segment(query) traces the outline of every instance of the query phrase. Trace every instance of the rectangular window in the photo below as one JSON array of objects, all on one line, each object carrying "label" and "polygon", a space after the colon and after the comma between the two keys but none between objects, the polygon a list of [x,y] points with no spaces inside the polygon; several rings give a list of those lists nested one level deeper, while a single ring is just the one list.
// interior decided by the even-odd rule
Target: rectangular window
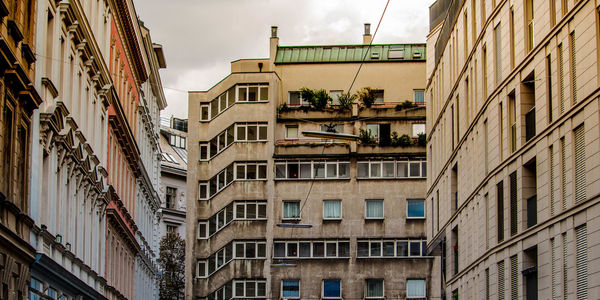
[{"label": "rectangular window", "polygon": [[586,158],[585,147],[586,149],[585,140],[585,128],[583,123],[574,130],[574,147],[575,181],[575,203],[579,203],[586,200]]},{"label": "rectangular window", "polygon": [[495,55],[494,60],[495,58],[495,74],[496,84],[497,84],[501,81],[502,77],[502,53],[503,51],[501,35],[501,25],[499,22],[496,27],[494,29],[494,39]]},{"label": "rectangular window", "polygon": [[237,97],[236,102],[251,102],[264,101],[268,101],[268,84],[264,83],[257,84],[237,84]]},{"label": "rectangular window", "polygon": [[566,179],[566,175],[567,171],[566,166],[566,151],[565,138],[561,136],[560,141],[560,164],[561,178],[560,182],[561,186],[561,194],[562,210],[566,210],[567,206],[567,202]]},{"label": "rectangular window", "polygon": [[501,181],[496,185],[497,191],[497,239],[498,243],[502,242],[504,239],[504,198],[503,194],[504,192],[503,181]]},{"label": "rectangular window", "polygon": [[[236,123],[235,126],[236,133],[235,136],[235,141],[238,142],[267,141],[267,123]],[[233,128],[228,128],[226,131],[228,136],[227,147],[233,142]]]},{"label": "rectangular window", "polygon": [[571,82],[571,88],[572,102],[573,104],[577,103],[578,100],[577,95],[577,73],[576,68],[577,64],[576,59],[576,46],[575,42],[576,40],[575,35],[575,31],[571,32],[569,36],[570,52],[570,60]]},{"label": "rectangular window", "polygon": [[384,90],[372,90],[372,93],[374,97],[375,98],[374,103],[383,103],[384,101]]},{"label": "rectangular window", "polygon": [[421,134],[425,134],[426,131],[425,124],[421,123],[413,123],[412,126],[412,135],[413,137],[417,137]]},{"label": "rectangular window", "polygon": [[366,200],[365,203],[366,211],[365,215],[367,220],[368,219],[384,219],[383,200]]},{"label": "rectangular window", "polygon": [[510,257],[510,291],[511,299],[518,299],[519,297],[519,274],[518,259],[517,255],[515,255]]},{"label": "rectangular window", "polygon": [[556,8],[557,10],[556,4],[556,0],[549,0],[550,8],[550,26],[553,27],[556,25]]},{"label": "rectangular window", "polygon": [[384,298],[384,284],[383,279],[367,279],[366,282],[366,299],[373,299]]},{"label": "rectangular window", "polygon": [[327,279],[329,280],[323,280],[322,300],[323,299],[340,299],[341,297],[341,280],[337,279],[333,280],[331,279]]},{"label": "rectangular window", "polygon": [[288,106],[294,106],[309,105],[309,104],[306,100],[302,99],[301,94],[299,91],[290,91],[288,95]]},{"label": "rectangular window", "polygon": [[298,139],[299,136],[298,125],[286,125],[286,139]]},{"label": "rectangular window", "polygon": [[175,208],[175,203],[177,196],[177,189],[173,187],[166,187],[165,200],[165,202],[166,208],[170,208],[171,209]]},{"label": "rectangular window", "polygon": [[516,105],[515,92],[514,90],[509,93],[508,98],[509,119],[510,141],[510,149],[511,153],[515,152],[517,148],[518,139],[517,138],[517,124]]},{"label": "rectangular window", "polygon": [[206,121],[210,120],[209,107],[209,105],[201,105],[201,109],[200,118],[201,121]]},{"label": "rectangular window", "polygon": [[300,219],[300,201],[283,201],[283,219]]},{"label": "rectangular window", "polygon": [[509,14],[510,22],[510,29],[509,27],[510,33],[510,62],[511,70],[514,69],[515,65],[515,34],[514,13],[514,9],[512,6],[510,9],[510,16]]},{"label": "rectangular window", "polygon": [[563,55],[562,44],[559,44],[557,47],[558,70],[559,90],[559,115],[562,115],[564,113],[565,105],[565,101],[564,91],[565,87],[564,78],[564,62]]},{"label": "rectangular window", "polygon": [[[483,98],[486,99],[487,97],[488,84],[487,79],[488,74],[487,73],[487,49],[485,43],[482,49],[482,60],[481,58],[482,66],[482,75],[483,77],[482,84]],[[486,0],[481,0],[484,1]]]},{"label": "rectangular window", "polygon": [[197,269],[198,267],[197,277],[203,278],[207,276],[206,263],[205,259],[200,261],[198,261],[198,264]]},{"label": "rectangular window", "polygon": [[417,199],[419,200],[407,200],[407,218],[412,219],[414,218],[417,219],[425,218],[425,200]]},{"label": "rectangular window", "polygon": [[531,51],[533,49],[534,45],[534,11],[533,0],[525,0],[525,23],[526,51],[527,53]]},{"label": "rectangular window", "polygon": [[350,163],[341,161],[328,161],[324,162],[322,161],[292,161],[288,162],[280,161],[275,163],[275,180],[296,179],[349,179]]},{"label": "rectangular window", "polygon": [[342,211],[341,200],[324,200],[323,203],[323,219],[328,220],[337,220],[341,219],[342,215]]},{"label": "rectangular window", "polygon": [[413,89],[414,95],[414,103],[419,106],[421,106],[425,105],[424,98],[424,90],[422,89],[415,89],[414,91]]},{"label": "rectangular window", "polygon": [[339,105],[339,98],[343,93],[343,91],[341,90],[331,90],[329,94],[332,99],[331,105]]},{"label": "rectangular window", "polygon": [[407,279],[406,284],[406,294],[407,299],[418,298],[426,298],[426,283],[424,279]]},{"label": "rectangular window", "polygon": [[287,299],[299,299],[300,297],[300,281],[298,280],[283,280],[282,283],[282,292],[281,297]]},{"label": "rectangular window", "polygon": [[[551,56],[549,53],[546,59],[546,85],[547,87],[546,92],[546,96],[548,120],[548,124],[552,123],[553,119],[553,100],[552,93],[553,95],[552,83],[553,85],[552,76],[552,65]],[[555,0],[551,0],[552,3]]]},{"label": "rectangular window", "polygon": [[497,267],[497,277],[498,285],[497,283],[498,289],[498,299],[500,300],[504,300],[505,298],[505,263],[503,259],[502,261],[498,262]]}]

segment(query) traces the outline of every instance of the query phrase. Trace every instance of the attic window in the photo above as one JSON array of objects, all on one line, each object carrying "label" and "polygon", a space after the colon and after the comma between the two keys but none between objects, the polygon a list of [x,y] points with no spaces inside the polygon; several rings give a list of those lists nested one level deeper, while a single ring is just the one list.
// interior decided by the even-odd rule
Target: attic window
[{"label": "attic window", "polygon": [[402,48],[391,48],[388,53],[388,57],[391,58],[396,59],[400,59],[404,58],[404,49]]},{"label": "attic window", "polygon": [[371,54],[371,58],[374,59],[379,59],[379,54],[378,52],[374,52]]},{"label": "attic window", "polygon": [[414,52],[413,55],[414,58],[420,58],[421,57],[421,53],[419,52]]}]

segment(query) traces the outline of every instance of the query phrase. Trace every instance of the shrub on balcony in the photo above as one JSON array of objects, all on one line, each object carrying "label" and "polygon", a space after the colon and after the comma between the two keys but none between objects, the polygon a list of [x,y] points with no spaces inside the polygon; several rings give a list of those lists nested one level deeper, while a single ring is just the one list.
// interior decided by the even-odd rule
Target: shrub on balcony
[{"label": "shrub on balcony", "polygon": [[311,89],[306,88],[302,88],[300,91],[302,99],[303,99],[310,103],[311,106],[317,110],[321,111],[325,109],[328,104],[332,102],[332,99],[326,91],[322,89],[315,91]]},{"label": "shrub on balcony", "polygon": [[418,136],[418,138],[417,142],[419,146],[426,146],[426,134],[424,133],[419,133]]},{"label": "shrub on balcony", "polygon": [[376,142],[376,141],[372,136],[371,130],[367,129],[368,130],[360,129],[359,130],[359,139],[362,145],[363,144],[375,144]]},{"label": "shrub on balcony", "polygon": [[338,97],[339,107],[338,106],[339,111],[344,111],[352,109],[352,105],[354,104],[354,100],[357,98],[356,94],[352,94],[348,93],[342,93],[342,95]]},{"label": "shrub on balcony", "polygon": [[370,87],[365,87],[363,88],[357,92],[357,96],[361,101],[365,107],[370,108],[374,102],[375,100],[375,95],[373,89]]},{"label": "shrub on balcony", "polygon": [[409,135],[405,134],[402,134],[398,139],[398,145],[404,147],[412,145],[412,140]]}]

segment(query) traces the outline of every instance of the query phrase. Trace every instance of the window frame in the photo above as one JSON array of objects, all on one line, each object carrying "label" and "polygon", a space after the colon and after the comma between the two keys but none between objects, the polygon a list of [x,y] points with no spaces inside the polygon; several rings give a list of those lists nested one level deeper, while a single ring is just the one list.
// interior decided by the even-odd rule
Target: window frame
[{"label": "window frame", "polygon": [[[283,181],[288,180],[350,180],[350,161],[330,160],[323,161],[303,160],[291,160],[289,161],[275,161],[275,176],[274,180],[278,181],[279,180]],[[288,165],[298,165],[298,177],[292,178],[288,178]],[[336,164],[336,177],[328,177],[327,170],[327,165],[331,165]],[[310,177],[302,177],[302,165],[310,165]],[[324,165],[323,173],[324,173],[323,177],[317,177],[315,174],[317,169],[316,169],[315,165]],[[344,165],[346,170],[347,177],[341,177],[340,174],[341,166]],[[278,177],[278,167],[284,167],[284,169],[282,170],[284,177]]]},{"label": "window frame", "polygon": [[[426,279],[422,278],[407,278],[406,281],[406,299],[426,299],[427,297],[427,285]],[[423,296],[409,296],[408,289],[408,282],[410,281],[421,281],[425,285],[424,294]]]},{"label": "window frame", "polygon": [[[350,249],[350,239],[317,239],[315,240],[273,240],[273,247],[272,258],[275,259],[347,259],[351,258]],[[327,244],[332,244],[335,243],[336,255],[328,255],[327,250]],[[296,255],[292,256],[288,255],[289,244],[293,244],[296,245]],[[276,245],[283,246],[283,256],[276,255],[275,249]],[[319,246],[316,244],[322,244],[323,248],[323,255],[317,255],[314,248]],[[302,255],[302,246],[308,244],[308,256]],[[342,256],[342,245],[347,243],[347,256]]]},{"label": "window frame", "polygon": [[[282,299],[301,299],[301,280],[299,279],[283,279],[281,280],[280,289],[280,295]],[[294,281],[298,283],[298,290],[297,292],[298,296],[296,297],[284,297],[284,282],[294,282]]]},{"label": "window frame", "polygon": [[[384,220],[385,218],[385,214],[384,199],[365,199],[365,219],[368,220]],[[381,201],[382,212],[381,213],[381,217],[369,217],[367,214],[368,210],[367,207],[368,207],[367,203],[370,202],[374,202],[377,201]]]},{"label": "window frame", "polygon": [[[321,299],[325,300],[330,299],[342,299],[342,280],[340,279],[324,279],[322,280]],[[339,296],[337,297],[329,297],[325,296],[325,281],[335,281],[339,282],[339,291],[338,289]]]},{"label": "window frame", "polygon": [[[269,101],[268,97],[269,89],[269,83],[241,83],[235,85],[235,103],[264,103]],[[256,100],[249,100],[250,90],[252,88],[257,88]],[[267,86],[267,100],[261,100],[262,93],[261,90]],[[245,96],[246,100],[240,100],[240,89],[246,89]]]},{"label": "window frame", "polygon": [[[426,134],[426,124],[424,123],[412,123],[411,125],[412,133],[412,137],[415,138],[419,136],[419,134]],[[422,126],[423,128],[422,132],[415,133],[415,125]]]},{"label": "window frame", "polygon": [[[426,219],[426,208],[425,199],[406,199],[406,218],[409,219],[414,219],[418,220],[422,219]],[[423,216],[419,216],[413,217],[409,216],[409,202],[415,202],[413,201],[418,201],[422,202],[423,210]]]},{"label": "window frame", "polygon": [[[206,259],[199,259],[197,262],[196,278],[207,278],[209,277],[208,272],[208,263]],[[204,275],[201,275],[200,272],[201,269],[200,264],[202,264],[204,265],[203,270],[204,268]]]},{"label": "window frame", "polygon": [[[323,200],[323,216],[322,214],[323,220],[331,221],[342,220],[343,216],[342,205],[342,200],[336,199],[325,199],[327,200]],[[325,217],[325,202],[335,202],[339,203],[339,217]]]},{"label": "window frame", "polygon": [[[385,297],[385,283],[384,279],[378,278],[369,278],[365,279],[365,299],[384,299]],[[368,282],[370,281],[381,281],[382,289],[382,295],[380,296],[375,296],[369,297],[368,295],[369,287]]]},{"label": "window frame", "polygon": [[[299,200],[282,200],[282,210],[281,219],[284,220],[294,221],[301,220],[301,210],[300,212],[301,206],[301,201]],[[298,216],[296,217],[285,217],[285,208],[286,204],[292,204],[290,203],[294,203],[298,205]]]},{"label": "window frame", "polygon": [[[300,137],[299,125],[297,124],[294,124],[290,125],[285,125],[285,139],[288,140],[298,140]],[[292,129],[290,128],[295,128],[296,130],[296,137],[290,137],[289,134],[289,129]]]}]

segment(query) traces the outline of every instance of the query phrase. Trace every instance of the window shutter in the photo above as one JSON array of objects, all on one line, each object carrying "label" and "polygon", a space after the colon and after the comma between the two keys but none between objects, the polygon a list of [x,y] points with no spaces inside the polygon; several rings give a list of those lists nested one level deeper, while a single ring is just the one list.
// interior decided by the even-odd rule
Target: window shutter
[{"label": "window shutter", "polygon": [[498,263],[498,299],[500,300],[504,300],[505,298],[505,264],[504,260]]},{"label": "window shutter", "polygon": [[489,273],[489,269],[488,267],[485,271],[485,299],[488,300],[490,299],[490,282]]},{"label": "window shutter", "polygon": [[559,114],[563,114],[564,112],[564,61],[563,57],[562,44],[560,44],[557,49],[558,53],[558,63],[559,69],[558,67],[559,87]]},{"label": "window shutter", "polygon": [[563,283],[562,281],[563,289],[563,298],[565,299],[567,298],[568,290],[567,291],[568,284],[568,280],[567,265],[568,267],[567,260],[567,238],[566,233],[562,233],[562,252],[563,272]]},{"label": "window shutter", "polygon": [[554,164],[555,158],[552,144],[549,148],[549,173],[550,179],[549,177],[550,191],[550,206],[551,216],[554,216],[556,212],[555,197],[555,179]]},{"label": "window shutter", "polygon": [[575,129],[574,134],[574,139],[575,147],[574,151],[575,161],[575,204],[586,200],[586,169],[585,165],[586,161],[585,152],[585,129],[583,124]]},{"label": "window shutter", "polygon": [[561,155],[560,159],[561,169],[561,182],[562,210],[566,210],[567,205],[566,198],[566,150],[565,141],[564,137],[560,139]]},{"label": "window shutter", "polygon": [[510,276],[511,283],[510,287],[511,291],[511,299],[514,300],[518,300],[519,292],[518,294],[519,289],[518,284],[519,276],[518,261],[518,257],[515,255],[510,258],[511,278]]},{"label": "window shutter", "polygon": [[510,176],[510,225],[511,235],[517,234],[518,230],[518,222],[517,218],[518,214],[517,199],[517,175],[514,171]]},{"label": "window shutter", "polygon": [[577,103],[577,84],[576,63],[576,59],[575,38],[575,32],[573,31],[569,36],[570,41],[571,67],[571,79],[572,87],[571,85],[572,93],[572,102],[573,104]]},{"label": "window shutter", "polygon": [[560,299],[560,295],[558,295],[558,294],[557,285],[558,287],[557,278],[557,272],[556,268],[558,263],[559,263],[556,251],[557,251],[554,238],[553,237],[550,241],[551,253],[551,284],[552,299]]},{"label": "window shutter", "polygon": [[588,299],[588,287],[587,250],[587,229],[585,224],[580,226],[575,229],[576,239],[576,274],[577,288],[576,286],[577,299]]}]

